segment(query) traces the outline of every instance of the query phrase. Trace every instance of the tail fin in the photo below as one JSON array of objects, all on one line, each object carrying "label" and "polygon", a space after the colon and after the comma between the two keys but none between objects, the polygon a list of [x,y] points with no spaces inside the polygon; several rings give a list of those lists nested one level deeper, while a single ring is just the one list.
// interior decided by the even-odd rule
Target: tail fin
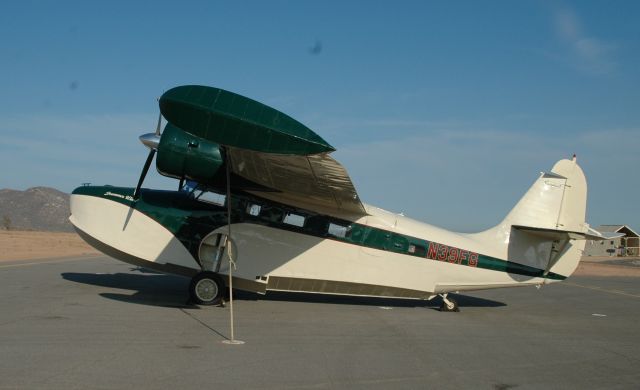
[{"label": "tail fin", "polygon": [[549,230],[564,231],[587,233],[589,228],[585,221],[586,212],[587,190],[586,179],[582,170],[577,163],[575,157],[571,160],[560,160],[555,164],[550,173],[542,173],[534,184],[507,216],[503,222],[511,225]]},{"label": "tail fin", "polygon": [[542,173],[533,185],[499,225],[481,234],[482,239],[497,239],[499,244],[494,247],[501,253],[496,253],[509,261],[543,269],[543,276],[552,273],[567,277],[576,269],[585,246],[585,239],[591,239],[592,231],[585,221],[587,193],[587,185],[584,173],[577,163],[575,157],[571,160],[564,159],[557,162],[549,173]]}]

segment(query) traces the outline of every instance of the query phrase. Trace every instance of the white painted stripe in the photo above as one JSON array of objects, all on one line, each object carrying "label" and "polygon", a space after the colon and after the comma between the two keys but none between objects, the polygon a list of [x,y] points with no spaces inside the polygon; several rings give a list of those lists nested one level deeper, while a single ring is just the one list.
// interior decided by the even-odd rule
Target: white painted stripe
[{"label": "white painted stripe", "polygon": [[28,266],[54,264],[72,262],[85,261],[99,259],[105,259],[105,256],[97,256],[93,257],[71,258],[56,260],[45,259],[41,259],[38,261],[33,261],[25,263],[22,262],[18,263],[4,265],[0,265],[0,269],[9,268],[15,268]]}]

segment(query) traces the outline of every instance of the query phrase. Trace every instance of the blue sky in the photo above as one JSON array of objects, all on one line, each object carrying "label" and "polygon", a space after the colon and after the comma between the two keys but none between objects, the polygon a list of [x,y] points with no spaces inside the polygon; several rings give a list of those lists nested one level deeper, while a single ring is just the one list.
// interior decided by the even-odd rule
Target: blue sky
[{"label": "blue sky", "polygon": [[[181,84],[201,84],[224,88],[266,103],[306,124],[339,150],[334,155],[347,168],[363,201],[440,226],[461,231],[481,230],[498,222],[527,190],[540,171],[549,170],[557,160],[576,153],[589,181],[588,221],[592,224],[617,223],[640,227],[640,154],[640,3],[636,1],[475,1],[333,2],[255,1],[53,2],[3,1],[0,23],[0,188],[24,189],[41,184],[69,192],[83,182],[134,186],[147,153],[136,137],[154,129],[158,111],[156,99],[166,90]],[[173,188],[177,183],[151,171],[144,186]]]}]

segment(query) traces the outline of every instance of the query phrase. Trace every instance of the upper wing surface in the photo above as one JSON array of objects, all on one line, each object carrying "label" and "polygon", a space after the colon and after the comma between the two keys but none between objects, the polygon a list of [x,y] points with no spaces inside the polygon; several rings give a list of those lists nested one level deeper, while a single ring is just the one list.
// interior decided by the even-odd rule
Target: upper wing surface
[{"label": "upper wing surface", "polygon": [[161,113],[170,122],[187,132],[218,144],[271,153],[301,155],[305,155],[336,151],[333,147],[310,129],[294,119],[279,111],[254,100],[222,89],[204,86],[191,85],[176,87],[164,93],[159,101]]}]

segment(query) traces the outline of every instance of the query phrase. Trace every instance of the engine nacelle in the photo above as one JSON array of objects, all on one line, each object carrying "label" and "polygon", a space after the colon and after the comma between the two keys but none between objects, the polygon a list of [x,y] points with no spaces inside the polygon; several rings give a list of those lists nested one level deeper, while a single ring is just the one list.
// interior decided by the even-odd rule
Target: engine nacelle
[{"label": "engine nacelle", "polygon": [[173,178],[194,180],[202,183],[211,182],[216,174],[224,164],[224,159],[221,151],[219,145],[188,133],[182,130],[171,123],[167,123],[159,143],[157,150],[156,166],[160,174]]}]

